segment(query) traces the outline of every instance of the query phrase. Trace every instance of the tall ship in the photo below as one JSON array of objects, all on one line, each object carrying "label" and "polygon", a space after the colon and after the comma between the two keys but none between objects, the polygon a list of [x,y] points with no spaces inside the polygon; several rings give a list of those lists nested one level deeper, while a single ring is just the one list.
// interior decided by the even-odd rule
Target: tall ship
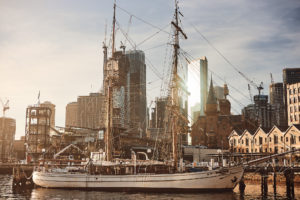
[{"label": "tall ship", "polygon": [[[103,72],[107,75],[103,83],[106,87],[105,95],[107,99],[106,104],[106,125],[104,141],[105,145],[105,152],[94,153],[90,159],[85,161],[79,160],[64,160],[54,159],[50,161],[43,160],[43,165],[36,167],[33,173],[33,181],[36,185],[47,188],[71,188],[131,191],[162,191],[166,192],[181,191],[223,190],[233,190],[242,178],[244,170],[242,165],[212,167],[199,169],[189,168],[184,164],[180,154],[180,145],[178,145],[180,127],[179,120],[186,120],[181,114],[178,102],[180,78],[178,75],[178,56],[180,48],[179,41],[179,36],[187,37],[179,25],[179,17],[178,2],[175,0],[175,10],[174,19],[171,23],[174,30],[173,54],[172,73],[170,87],[170,94],[168,98],[168,115],[170,124],[166,125],[170,134],[171,146],[172,152],[169,152],[171,159],[160,161],[148,158],[147,153],[131,151],[131,159],[117,159],[112,156],[113,145],[112,141],[113,137],[112,98],[113,87],[115,76],[108,71]],[[114,3],[113,29],[112,36],[112,58],[114,57],[115,45],[115,17],[116,3]],[[145,159],[136,159],[143,155]],[[55,162],[61,164],[56,166]]]}]

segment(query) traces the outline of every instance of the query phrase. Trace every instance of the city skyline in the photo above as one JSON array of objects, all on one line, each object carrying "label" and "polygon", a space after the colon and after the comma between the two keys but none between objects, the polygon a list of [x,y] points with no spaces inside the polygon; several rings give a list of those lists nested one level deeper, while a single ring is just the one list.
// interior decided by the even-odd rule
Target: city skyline
[{"label": "city skyline", "polygon": [[[25,114],[27,106],[36,103],[39,91],[41,91],[41,102],[50,101],[56,105],[56,125],[65,126],[65,108],[68,103],[76,100],[79,95],[87,95],[91,92],[98,92],[102,86],[102,42],[105,38],[105,21],[107,21],[107,44],[110,36],[113,1],[89,1],[89,5],[82,1],[75,1],[71,4],[67,1],[0,1],[0,21],[2,25],[0,29],[1,38],[0,43],[0,98],[10,100],[10,108],[5,116],[16,119],[17,127],[16,138],[25,134]],[[299,67],[300,39],[300,3],[295,0],[283,1],[226,1],[222,2],[189,0],[179,4],[183,16],[183,28],[189,39],[181,42],[183,50],[187,51],[195,58],[206,56],[208,60],[208,68],[222,77],[229,85],[230,94],[246,105],[251,102],[230,88],[230,84],[242,91],[245,96],[249,96],[247,88],[247,82],[212,49],[194,29],[192,24],[241,71],[258,84],[263,80],[265,88],[264,93],[268,94],[268,86],[270,82],[270,72],[272,72],[276,82],[282,82],[282,68],[287,67]],[[170,24],[172,14],[174,10],[173,1],[132,1],[118,0],[117,5],[122,8],[158,27],[163,28]],[[166,45],[159,49],[153,47],[167,43],[169,35],[161,33],[153,39],[145,42],[137,48],[145,51],[146,58],[150,60],[154,68],[163,75],[162,71],[167,71],[167,66],[163,68]],[[132,17],[128,32],[131,38],[138,44],[158,30]],[[147,69],[147,83],[147,106],[153,100],[160,95],[160,83],[159,78],[146,61]],[[117,20],[126,31],[130,17],[117,7]],[[119,47],[120,40],[124,40],[119,29],[115,46]],[[225,83],[213,75],[213,79],[221,86]],[[232,102],[233,106],[240,111],[240,106]],[[170,26],[164,30],[170,32]],[[131,45],[127,41],[127,50]],[[257,93],[253,88],[251,93]]]}]

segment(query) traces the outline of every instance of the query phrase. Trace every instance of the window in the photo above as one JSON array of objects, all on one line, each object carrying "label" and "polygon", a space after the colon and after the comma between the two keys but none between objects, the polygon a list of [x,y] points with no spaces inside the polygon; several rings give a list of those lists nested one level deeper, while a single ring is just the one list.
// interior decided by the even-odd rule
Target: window
[{"label": "window", "polygon": [[246,149],[246,153],[249,153],[249,149],[247,147]]},{"label": "window", "polygon": [[290,119],[292,122],[293,120],[293,116],[291,114]]},{"label": "window", "polygon": [[256,144],[256,139],[255,137],[254,143]]},{"label": "window", "polygon": [[294,103],[298,102],[295,100],[297,100],[294,96]]},{"label": "window", "polygon": [[293,94],[296,94],[296,90],[297,89],[293,88]]},{"label": "window", "polygon": [[300,141],[300,135],[299,137],[299,143]]},{"label": "window", "polygon": [[297,112],[297,106],[294,106],[294,111]]},{"label": "window", "polygon": [[270,152],[272,152],[272,148],[270,148]]},{"label": "window", "polygon": [[287,138],[286,136],[286,142],[290,141],[289,140],[288,136]]},{"label": "window", "polygon": [[291,144],[295,144],[295,137],[293,136],[292,135],[290,140]]},{"label": "window", "polygon": [[298,89],[298,93],[300,93],[300,86]]},{"label": "window", "polygon": [[289,90],[289,94],[292,94],[292,90],[290,88]]},{"label": "window", "polygon": [[243,141],[242,139],[242,145],[243,143],[244,139]]},{"label": "window", "polygon": [[296,122],[298,119],[296,114],[294,118]]},{"label": "window", "polygon": [[249,139],[247,137],[246,139],[245,143],[246,141],[246,146],[249,146]]},{"label": "window", "polygon": [[274,135],[274,144],[278,144],[278,136],[276,135]]},{"label": "window", "polygon": [[293,113],[293,107],[290,107],[290,112]]},{"label": "window", "polygon": [[265,144],[267,142],[267,138],[265,138]]},{"label": "window", "polygon": [[283,142],[283,136],[281,136],[281,142]]},{"label": "window", "polygon": [[[262,145],[263,141],[263,138],[261,137],[259,137],[259,145]],[[300,139],[300,138],[299,137],[299,139]]]},{"label": "window", "polygon": [[269,136],[269,142],[273,141],[272,140],[271,136],[270,138]]},{"label": "window", "polygon": [[275,154],[279,153],[278,152],[278,147],[275,147]]}]

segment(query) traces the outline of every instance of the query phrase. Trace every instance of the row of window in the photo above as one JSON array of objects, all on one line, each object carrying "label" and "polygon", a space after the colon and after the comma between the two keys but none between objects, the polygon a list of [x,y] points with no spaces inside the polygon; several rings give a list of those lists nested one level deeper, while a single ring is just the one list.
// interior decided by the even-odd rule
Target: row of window
[{"label": "row of window", "polygon": [[296,121],[298,121],[300,118],[298,115],[290,115],[290,120],[291,122]]},{"label": "row of window", "polygon": [[[238,143],[244,144],[244,141],[246,146],[249,146],[250,139],[246,138],[245,140],[243,139],[242,138],[241,142],[239,138],[236,143],[236,139],[234,139],[231,141],[231,145],[235,146]],[[290,144],[296,144],[296,140],[297,140],[296,136],[292,136],[290,140]],[[276,134],[273,138],[274,140],[274,144],[278,144],[278,137]],[[258,145],[262,145],[263,143],[263,138],[261,137],[259,137],[258,143],[259,141]],[[289,137],[285,137],[286,143],[287,142],[289,142]],[[281,142],[283,142],[284,140],[282,135],[280,138]],[[269,138],[269,142],[272,142],[272,137],[267,137]],[[257,144],[257,141],[255,137],[254,142],[254,144]],[[267,143],[267,138],[265,138],[265,143]],[[298,140],[300,143],[300,137],[299,135]],[[250,141],[253,142],[253,140]]]},{"label": "row of window", "polygon": [[290,105],[291,104],[296,103],[298,102],[296,101],[300,102],[300,96],[298,96],[298,100],[297,99],[297,97],[291,97],[289,100]]},{"label": "row of window", "polygon": [[[249,148],[242,149],[238,148],[239,149],[235,148],[232,150],[235,152],[244,153],[266,153],[268,152],[268,148],[263,149],[261,148],[257,149],[256,147],[253,152],[253,149],[252,152],[250,152]],[[275,147],[274,149],[274,153],[279,153],[278,147]],[[269,152],[272,152],[273,154],[273,149],[271,148],[269,148]],[[281,152],[285,151],[284,150],[284,148],[282,146],[281,148]],[[287,148],[285,150],[288,151],[291,149]],[[295,147],[292,147],[292,150],[295,150]]]},{"label": "row of window", "polygon": [[[295,112],[300,111],[300,105],[298,106],[295,105],[294,107],[292,106],[290,106],[290,113],[291,113]],[[297,110],[297,108],[298,108],[298,109]]]},{"label": "row of window", "polygon": [[[295,88],[291,89],[289,89],[289,93],[290,95],[293,94],[297,94],[297,89]],[[300,93],[300,86],[298,89],[298,93]]]}]

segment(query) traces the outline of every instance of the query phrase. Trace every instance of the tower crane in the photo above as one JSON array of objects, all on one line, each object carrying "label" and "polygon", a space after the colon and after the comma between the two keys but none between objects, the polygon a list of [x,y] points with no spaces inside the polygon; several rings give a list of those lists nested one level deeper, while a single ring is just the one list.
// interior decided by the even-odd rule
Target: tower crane
[{"label": "tower crane", "polygon": [[250,84],[248,84],[248,88],[251,101],[253,104],[253,96],[251,90]]},{"label": "tower crane", "polygon": [[5,117],[5,115],[6,109],[7,111],[10,107],[9,106],[9,100],[8,100],[4,103],[1,98],[0,99],[2,106],[3,110],[2,108],[3,113],[3,117]]}]

